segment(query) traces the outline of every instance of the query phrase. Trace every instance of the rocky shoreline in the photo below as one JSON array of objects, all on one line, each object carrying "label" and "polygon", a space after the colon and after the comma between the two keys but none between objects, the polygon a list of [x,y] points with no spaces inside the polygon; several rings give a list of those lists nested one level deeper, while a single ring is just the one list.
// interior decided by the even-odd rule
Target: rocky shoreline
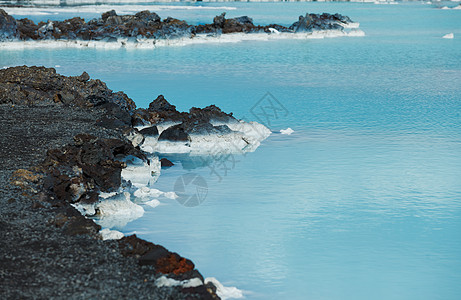
[{"label": "rocky shoreline", "polygon": [[[213,279],[204,279],[191,261],[160,246],[132,236],[106,235],[95,221],[104,211],[103,203],[120,201],[129,202],[129,194],[139,189],[137,178],[126,174],[132,159],[142,162],[140,178],[159,176],[161,165],[166,166],[171,162],[155,159],[139,147],[148,136],[171,142],[182,142],[197,134],[204,135],[234,131],[225,125],[214,126],[211,122],[234,123],[239,121],[215,106],[204,108],[193,108],[188,112],[179,112],[160,95],[147,109],[139,109],[129,97],[122,92],[114,93],[101,81],[91,79],[87,73],[72,78],[60,75],[52,68],[22,66],[0,70],[1,156],[2,169],[0,175],[3,187],[1,191],[0,251],[4,254],[0,260],[0,294],[2,299],[33,298],[96,298],[195,299],[219,299],[219,283]],[[92,206],[93,212],[84,217],[77,208]],[[164,127],[166,123],[175,125]]]},{"label": "rocky shoreline", "polygon": [[298,20],[288,27],[277,24],[272,24],[264,26],[254,24],[252,18],[245,16],[234,18],[226,18],[226,13],[216,16],[212,23],[206,24],[191,25],[185,21],[169,17],[162,20],[156,12],[142,11],[132,15],[119,15],[113,10],[103,13],[100,18],[94,19],[87,22],[83,19],[78,17],[62,21],[50,21],[36,24],[31,19],[15,19],[0,8],[0,41],[6,42],[10,41],[82,41],[91,42],[118,43],[124,46],[149,43],[154,45],[160,41],[167,41],[184,39],[215,38],[235,34],[253,35],[257,34],[270,35],[285,35],[305,34],[309,35],[320,32],[336,32],[347,35],[345,30],[349,28],[358,28],[359,24],[352,21],[349,17],[338,14],[307,14],[300,16]]}]

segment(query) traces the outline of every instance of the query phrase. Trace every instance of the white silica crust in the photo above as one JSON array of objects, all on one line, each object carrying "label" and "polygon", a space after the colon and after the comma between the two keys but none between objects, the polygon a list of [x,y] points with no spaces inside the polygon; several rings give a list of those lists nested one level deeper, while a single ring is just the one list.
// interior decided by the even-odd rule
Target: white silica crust
[{"label": "white silica crust", "polygon": [[104,228],[106,229],[103,229],[99,232],[103,240],[112,240],[116,239],[116,240],[120,239],[124,237],[124,235],[122,232],[115,230],[111,230],[108,228]]},{"label": "white silica crust", "polygon": [[285,129],[280,130],[280,133],[286,135],[291,135],[294,131],[293,129],[289,128]]},{"label": "white silica crust", "polygon": [[204,283],[198,278],[194,278],[187,280],[179,281],[165,276],[161,276],[155,281],[156,287],[164,287],[181,286],[184,288],[192,287],[196,287],[210,282],[216,286],[218,295],[222,300],[243,298],[243,292],[235,287],[226,287],[217,280],[216,278],[212,277],[206,278]]},{"label": "white silica crust", "polygon": [[99,202],[95,206],[99,213],[99,216],[102,218],[110,216],[119,215],[142,216],[145,210],[140,206],[134,203],[130,199],[130,193],[126,192],[122,193],[117,195]]},{"label": "white silica crust", "polygon": [[[152,153],[156,152],[161,153],[189,153],[193,155],[202,155],[222,153],[240,153],[253,152],[259,147],[260,143],[270,135],[271,131],[265,126],[256,122],[235,121],[231,122],[222,122],[210,121],[213,126],[227,125],[232,132],[220,134],[190,134],[190,141],[171,141],[163,140],[159,141],[157,137],[146,137],[143,143],[140,147],[143,151]],[[157,126],[160,134],[164,130],[170,126],[177,124],[175,123],[170,123],[166,124],[161,124]]]},{"label": "white silica crust", "polygon": [[122,169],[121,176],[123,180],[131,182],[133,186],[138,187],[150,186],[157,181],[160,175],[161,164],[158,157],[154,157],[150,158],[148,163],[143,160],[133,156],[128,156],[120,161],[126,162],[127,166],[126,168]]},{"label": "white silica crust", "polygon": [[317,39],[349,36],[356,37],[365,36],[364,32],[358,29],[358,23],[351,23],[346,25],[346,29],[353,28],[345,31],[339,30],[323,30],[311,32],[297,33],[276,32],[270,33],[232,33],[213,36],[206,34],[197,34],[194,38],[186,37],[170,39],[147,39],[143,38],[137,39],[131,39],[120,37],[115,42],[99,41],[67,40],[49,40],[27,41],[10,41],[0,42],[0,48],[16,49],[41,48],[81,48],[114,49],[122,48],[131,49],[151,49],[168,46],[184,46],[196,44],[217,43],[233,43],[245,41],[265,41],[276,40],[299,39]]},{"label": "white silica crust", "polygon": [[235,287],[226,287],[217,280],[217,279],[213,277],[209,277],[205,279],[205,284],[209,282],[213,283],[216,287],[218,296],[223,300],[230,299],[236,299],[243,298],[243,292],[237,288]]},{"label": "white silica crust", "polygon": [[143,207],[131,201],[130,193],[126,192],[121,192],[109,197],[100,197],[96,203],[90,204],[81,204],[83,203],[72,204],[81,214],[87,217],[93,217],[95,222],[104,228],[111,228],[116,227],[120,228],[126,225],[127,223],[143,216],[144,212]]},{"label": "white silica crust", "polygon": [[137,189],[133,194],[135,197],[143,199],[146,198],[156,198],[161,196],[165,193],[157,189],[150,188],[146,186],[145,186]]},{"label": "white silica crust", "polygon": [[[169,193],[165,193],[156,189],[148,188],[153,185],[160,175],[160,170],[161,166],[157,156],[149,159],[149,164],[141,159],[133,156],[128,156],[120,160],[127,163],[127,167],[122,169],[121,176],[123,180],[132,182],[132,186],[124,189],[121,188],[118,192],[105,193],[101,192],[99,195],[99,199],[96,203],[88,204],[82,203],[72,204],[83,216],[94,218],[95,222],[104,228],[103,230],[113,228],[122,228],[128,223],[143,216],[144,212],[144,208],[138,204],[139,203],[154,207],[158,206],[160,202],[154,198],[161,196],[172,199],[176,199]],[[102,235],[110,233],[103,231]],[[109,236],[117,236],[114,233]],[[134,193],[131,196],[130,192]]]},{"label": "white silica crust", "polygon": [[145,205],[149,206],[153,208],[154,208],[160,205],[161,204],[159,200],[158,199],[155,199],[145,202]]},{"label": "white silica crust", "polygon": [[185,288],[192,287],[196,287],[204,284],[203,283],[202,280],[198,278],[194,278],[186,280],[181,281],[166,277],[167,276],[162,276],[156,280],[155,283],[157,287],[164,287],[181,286]]}]

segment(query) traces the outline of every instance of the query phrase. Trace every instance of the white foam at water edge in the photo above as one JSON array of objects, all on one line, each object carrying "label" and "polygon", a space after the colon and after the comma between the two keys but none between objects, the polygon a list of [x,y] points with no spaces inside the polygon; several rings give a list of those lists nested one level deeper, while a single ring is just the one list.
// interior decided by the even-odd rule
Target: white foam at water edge
[{"label": "white foam at water edge", "polygon": [[124,234],[121,232],[116,230],[112,230],[108,228],[104,228],[106,229],[103,229],[99,232],[103,240],[109,240],[120,239],[124,237]]},{"label": "white foam at water edge", "polygon": [[130,200],[130,195],[128,192],[124,192],[116,196],[100,202],[96,206],[96,208],[99,212],[99,216],[95,220],[95,222],[104,228],[121,228],[125,227],[128,223],[141,217],[144,215],[144,211],[143,207],[135,203]]},{"label": "white foam at water edge", "polygon": [[[214,277],[209,277],[205,279],[205,284],[206,284],[210,282],[216,286],[218,295],[222,300],[243,298],[243,292],[235,287],[226,287],[222,284]],[[161,276],[155,281],[156,287],[164,287],[181,286],[185,288],[190,287],[196,287],[204,284],[199,278],[194,278],[187,280],[179,281],[165,276]]]},{"label": "white foam at water edge", "polygon": [[157,287],[164,287],[181,286],[185,288],[192,287],[196,287],[204,284],[203,283],[202,280],[198,278],[194,278],[186,280],[180,281],[164,276],[162,276],[156,280],[155,283]]},{"label": "white foam at water edge", "polygon": [[153,208],[154,208],[160,205],[160,201],[157,199],[153,199],[153,200],[146,202],[145,201],[145,205],[147,205]]},{"label": "white foam at water edge", "polygon": [[84,204],[80,203],[72,204],[72,206],[78,210],[82,215],[95,218],[95,222],[104,228],[123,227],[128,223],[143,216],[144,210],[141,206],[136,204],[131,201],[130,193],[126,192],[122,192],[113,196],[105,198],[100,197],[98,202],[91,204]]},{"label": "white foam at water edge", "polygon": [[243,292],[237,288],[235,287],[226,287],[217,280],[217,279],[213,277],[209,277],[205,279],[205,284],[209,282],[213,283],[216,287],[218,296],[223,300],[230,299],[236,299],[243,298]]},{"label": "white foam at water edge", "polygon": [[345,28],[350,29],[355,29],[359,28],[360,24],[361,23],[356,22],[348,23],[344,23],[340,22],[340,25]]},{"label": "white foam at water edge", "polygon": [[130,193],[124,192],[112,197],[106,199],[95,204],[95,208],[99,211],[99,215],[101,218],[109,216],[120,215],[142,216],[144,212],[142,207],[134,203],[130,199]]},{"label": "white foam at water edge", "polygon": [[174,200],[178,198],[177,194],[174,192],[166,192],[165,194],[164,192],[164,197],[168,198],[169,199]]},{"label": "white foam at water edge", "polygon": [[161,196],[165,193],[157,189],[152,189],[145,186],[146,187],[141,187],[135,191],[133,195],[138,198],[144,199],[145,198],[156,198]]},{"label": "white foam at water edge", "polygon": [[286,128],[288,129],[284,129],[280,130],[280,132],[281,134],[290,135],[294,132],[294,130],[290,128]]},{"label": "white foam at water edge", "polygon": [[449,33],[445,35],[441,38],[448,39],[453,39],[454,38],[454,34],[453,33]]},{"label": "white foam at water edge", "polygon": [[398,5],[399,3],[395,1],[375,1],[372,3],[376,4],[383,5]]},{"label": "white foam at water edge", "polygon": [[219,134],[190,134],[190,141],[181,142],[160,140],[146,139],[147,147],[140,146],[145,152],[148,148],[160,153],[188,153],[197,155],[225,153],[243,153],[255,151],[262,141],[268,137],[271,133],[269,129],[263,125],[256,122],[249,122],[239,121],[222,123],[211,121],[212,125],[216,126],[221,125],[226,125],[233,131],[229,133]]},{"label": "white foam at water edge", "polygon": [[161,164],[158,157],[153,157],[149,159],[149,163],[142,160],[136,157],[130,155],[120,160],[127,163],[127,167],[122,169],[121,175],[123,180],[129,181],[136,187],[150,186],[157,181],[158,177],[160,176]]},{"label": "white foam at water edge", "polygon": [[259,33],[240,33],[224,34],[217,36],[210,36],[199,34],[192,38],[187,37],[172,39],[150,39],[128,40],[128,38],[118,38],[117,42],[95,41],[71,40],[50,40],[28,41],[10,41],[0,42],[0,48],[6,48],[9,50],[17,50],[33,48],[39,49],[44,48],[83,48],[106,49],[117,49],[121,48],[132,49],[154,49],[159,47],[176,46],[184,46],[196,44],[217,43],[233,43],[247,41],[262,41],[295,39],[302,40],[341,37],[362,37],[366,34],[361,30],[353,29],[349,31],[333,30],[316,31],[307,33],[281,33],[277,34]]}]

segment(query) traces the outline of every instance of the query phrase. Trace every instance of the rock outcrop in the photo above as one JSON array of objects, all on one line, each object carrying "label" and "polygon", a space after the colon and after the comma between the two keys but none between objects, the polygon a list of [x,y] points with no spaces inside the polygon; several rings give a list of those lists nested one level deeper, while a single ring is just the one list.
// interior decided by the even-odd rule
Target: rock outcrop
[{"label": "rock outcrop", "polygon": [[289,29],[295,32],[311,32],[317,30],[342,30],[348,24],[353,23],[349,17],[338,14],[334,14],[334,15],[326,13],[321,14],[310,14],[308,13],[304,16],[299,16],[299,20],[291,25]]},{"label": "rock outcrop", "polygon": [[[121,110],[129,112],[133,111],[136,107],[135,103],[123,92],[114,93],[112,90],[108,89],[105,83],[99,80],[91,80],[88,74],[84,71],[81,76],[69,77],[57,74],[55,69],[42,67],[32,67],[22,66],[0,70],[0,104],[48,105],[54,103],[85,108],[107,105],[106,107],[117,111]],[[112,108],[108,104],[113,104]]]},{"label": "rock outcrop", "polygon": [[14,18],[9,15],[2,9],[0,9],[0,41],[5,40],[10,40],[19,38],[19,34],[16,22]]},{"label": "rock outcrop", "polygon": [[118,190],[121,185],[121,171],[127,164],[118,159],[131,155],[147,161],[146,156],[138,149],[133,147],[131,143],[125,141],[114,139],[100,139],[94,136],[87,134],[82,134],[75,136],[75,145],[69,145],[60,149],[53,149],[48,151],[46,160],[40,165],[39,170],[43,172],[45,189],[59,201],[63,201],[71,203],[93,203],[97,201],[99,192],[113,192]]},{"label": "rock outcrop", "polygon": [[[187,112],[181,112],[177,111],[175,106],[170,104],[162,94],[150,103],[148,109],[139,109],[135,111],[136,116],[153,125],[166,124],[175,124],[162,131],[158,138],[159,140],[180,141],[187,142],[190,138],[191,134],[199,135],[203,134],[207,135],[212,134],[226,134],[232,132],[226,125],[214,126],[212,122],[226,123],[239,122],[232,115],[232,113],[227,114],[215,105],[211,105],[204,108],[199,108],[193,107]],[[155,132],[155,130],[145,128],[139,132],[145,135],[153,135],[147,131]]]},{"label": "rock outcrop", "polygon": [[265,26],[255,25],[250,17],[244,16],[226,19],[226,13],[216,16],[212,23],[206,24],[191,25],[185,21],[169,17],[162,20],[156,13],[145,10],[132,15],[119,15],[113,10],[103,13],[100,18],[94,19],[87,22],[83,19],[78,17],[62,21],[55,21],[41,22],[37,24],[28,19],[22,19],[16,20],[7,14],[4,10],[0,9],[0,41],[15,39],[26,40],[72,40],[118,42],[118,39],[123,38],[123,43],[136,43],[140,40],[147,39],[161,39],[192,38],[198,34],[213,35],[236,33],[273,33],[274,31],[291,33],[321,30],[342,30],[348,24],[352,22],[349,18],[338,14],[331,15],[325,13],[321,15],[315,14],[308,14],[300,16],[299,20],[289,27],[273,24]]}]

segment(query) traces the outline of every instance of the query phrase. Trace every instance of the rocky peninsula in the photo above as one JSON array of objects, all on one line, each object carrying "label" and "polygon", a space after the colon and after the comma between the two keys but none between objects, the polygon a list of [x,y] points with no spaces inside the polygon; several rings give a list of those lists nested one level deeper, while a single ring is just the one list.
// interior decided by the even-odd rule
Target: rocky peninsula
[{"label": "rocky peninsula", "polygon": [[224,124],[235,124],[243,122],[213,106],[192,109],[188,112],[179,112],[162,96],[157,97],[146,109],[140,109],[124,92],[113,92],[101,80],[94,80],[85,72],[79,76],[70,77],[59,75],[53,68],[21,66],[0,70],[0,124],[2,135],[0,140],[2,168],[0,172],[1,188],[0,250],[3,254],[0,263],[0,295],[2,299],[35,298],[78,298],[193,299],[219,299],[219,282],[202,276],[191,261],[156,244],[142,240],[134,235],[124,237],[102,231],[96,220],[106,212],[103,203],[131,203],[130,196],[142,186],[149,191],[148,184],[144,186],[127,172],[133,159],[141,162],[140,178],[159,176],[160,167],[171,165],[168,161],[160,161],[140,148],[148,137],[173,143],[189,141],[194,135],[212,136],[218,133],[238,133]]},{"label": "rocky peninsula", "polygon": [[28,19],[15,19],[0,8],[0,41],[77,41],[119,43],[123,46],[149,43],[154,45],[162,41],[220,37],[234,34],[257,35],[255,34],[291,36],[295,34],[312,34],[320,32],[335,32],[341,35],[347,35],[346,28],[358,28],[359,23],[354,23],[349,17],[338,14],[307,14],[300,16],[298,20],[288,27],[279,24],[261,25],[255,25],[251,17],[245,16],[233,18],[226,18],[226,13],[216,16],[212,23],[193,25],[181,20],[169,17],[162,20],[158,14],[145,10],[132,15],[119,15],[113,10],[103,13],[100,18],[94,19],[87,22],[83,19],[78,17],[62,21],[55,21],[41,22],[37,24]]}]

